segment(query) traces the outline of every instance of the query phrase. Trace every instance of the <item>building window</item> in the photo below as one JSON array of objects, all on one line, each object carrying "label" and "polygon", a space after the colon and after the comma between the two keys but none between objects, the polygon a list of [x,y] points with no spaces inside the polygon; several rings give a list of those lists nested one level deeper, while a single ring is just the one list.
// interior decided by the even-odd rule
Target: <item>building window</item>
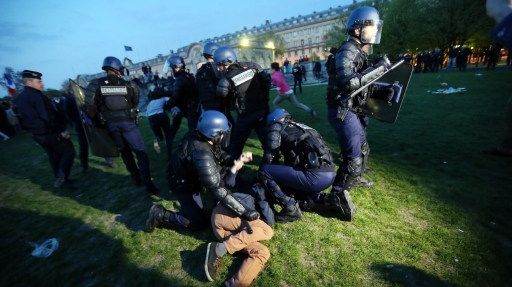
[{"label": "building window", "polygon": [[294,51],[295,56],[299,55],[298,54],[298,51],[296,51],[298,50]]}]

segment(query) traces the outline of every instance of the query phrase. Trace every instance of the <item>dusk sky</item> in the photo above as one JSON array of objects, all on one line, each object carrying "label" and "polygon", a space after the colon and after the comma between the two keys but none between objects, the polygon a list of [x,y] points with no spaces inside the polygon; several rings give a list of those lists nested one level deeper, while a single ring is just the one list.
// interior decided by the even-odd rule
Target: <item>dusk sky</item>
[{"label": "dusk sky", "polygon": [[[353,0],[327,0],[233,1],[102,1],[98,0],[90,1],[22,1],[0,0],[0,67],[2,74],[7,65],[17,70],[30,69],[42,72],[46,88],[60,88],[60,84],[68,78],[74,78],[78,74],[87,74],[100,72],[103,58],[110,55],[123,59],[126,55],[135,62],[152,58],[159,54],[168,54],[170,49],[176,49],[196,41],[240,30],[245,26],[250,27],[263,24],[267,19],[276,22],[294,16],[303,15],[337,6],[350,4]],[[132,46],[134,52],[124,52],[124,45]],[[7,92],[2,87],[0,97],[6,96]]]}]

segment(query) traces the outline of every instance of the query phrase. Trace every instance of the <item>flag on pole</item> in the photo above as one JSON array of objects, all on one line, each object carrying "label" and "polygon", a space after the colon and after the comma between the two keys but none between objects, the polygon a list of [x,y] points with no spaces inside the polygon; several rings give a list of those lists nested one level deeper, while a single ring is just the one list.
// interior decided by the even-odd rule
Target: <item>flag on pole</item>
[{"label": "flag on pole", "polygon": [[132,47],[131,46],[127,46],[125,45],[124,47],[125,51],[133,51]]},{"label": "flag on pole", "polygon": [[5,73],[4,72],[4,76],[5,84],[7,88],[10,95],[11,96],[15,96],[16,94],[16,87],[14,82],[12,78],[9,74]]}]

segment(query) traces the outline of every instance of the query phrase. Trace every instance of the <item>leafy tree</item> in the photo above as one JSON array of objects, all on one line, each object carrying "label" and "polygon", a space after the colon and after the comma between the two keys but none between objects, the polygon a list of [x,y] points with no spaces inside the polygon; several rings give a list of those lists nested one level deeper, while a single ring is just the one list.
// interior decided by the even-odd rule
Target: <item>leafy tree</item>
[{"label": "leafy tree", "polygon": [[[418,50],[430,49],[438,47],[444,50],[455,45],[469,45],[477,47],[486,47],[490,42],[489,33],[493,26],[493,22],[486,14],[484,0],[376,0],[372,1],[363,1],[351,5],[351,10],[363,5],[376,7],[384,21],[381,44],[374,46],[374,53],[387,53],[391,55],[397,55],[406,51],[411,52]],[[338,46],[345,38],[345,29],[341,25],[332,29],[328,34],[327,46]],[[349,14],[340,19],[340,23],[344,24]]]},{"label": "leafy tree", "polygon": [[57,97],[61,95],[61,92],[59,90],[53,89],[47,89],[42,93],[46,96],[50,98],[55,97]]}]

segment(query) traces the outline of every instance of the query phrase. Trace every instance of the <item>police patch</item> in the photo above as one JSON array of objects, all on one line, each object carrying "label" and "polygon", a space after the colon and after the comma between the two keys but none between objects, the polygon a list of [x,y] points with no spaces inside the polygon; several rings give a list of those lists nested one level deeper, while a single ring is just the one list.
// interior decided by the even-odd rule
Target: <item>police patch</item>
[{"label": "police patch", "polygon": [[104,95],[126,95],[128,94],[127,87],[125,86],[100,86],[101,92]]},{"label": "police patch", "polygon": [[254,70],[250,69],[233,77],[232,80],[234,82],[235,86],[238,86],[252,79],[255,75],[255,74]]}]

